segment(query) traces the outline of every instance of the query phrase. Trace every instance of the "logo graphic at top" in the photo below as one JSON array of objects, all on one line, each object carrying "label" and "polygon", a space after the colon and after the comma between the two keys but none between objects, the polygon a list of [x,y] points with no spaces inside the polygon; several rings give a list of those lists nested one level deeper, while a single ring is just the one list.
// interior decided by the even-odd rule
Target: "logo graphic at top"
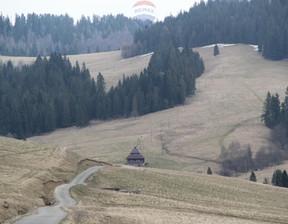
[{"label": "logo graphic at top", "polygon": [[133,6],[133,10],[134,18],[144,21],[147,20],[154,21],[155,17],[156,6],[152,2],[148,1],[137,1]]}]

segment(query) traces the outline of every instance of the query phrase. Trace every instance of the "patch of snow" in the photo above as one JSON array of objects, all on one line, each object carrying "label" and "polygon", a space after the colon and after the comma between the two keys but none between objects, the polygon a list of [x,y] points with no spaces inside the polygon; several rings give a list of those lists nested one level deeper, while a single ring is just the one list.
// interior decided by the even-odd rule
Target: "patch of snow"
[{"label": "patch of snow", "polygon": [[[229,44],[219,43],[217,44],[219,48],[228,47],[236,45],[234,44]],[[215,46],[215,44],[210,45],[204,46],[201,48],[211,48]]]},{"label": "patch of snow", "polygon": [[249,45],[255,49],[253,50],[258,52],[259,50],[258,45]]},{"label": "patch of snow", "polygon": [[[142,55],[138,55],[131,57],[129,57],[131,58],[136,57],[144,58],[150,56],[154,54],[154,52],[152,52]],[[129,58],[124,58],[124,59],[121,60],[121,62],[126,60],[129,59]]]},{"label": "patch of snow", "polygon": [[141,57],[145,57],[150,56],[154,54],[154,52],[152,52],[142,55],[139,56]]}]

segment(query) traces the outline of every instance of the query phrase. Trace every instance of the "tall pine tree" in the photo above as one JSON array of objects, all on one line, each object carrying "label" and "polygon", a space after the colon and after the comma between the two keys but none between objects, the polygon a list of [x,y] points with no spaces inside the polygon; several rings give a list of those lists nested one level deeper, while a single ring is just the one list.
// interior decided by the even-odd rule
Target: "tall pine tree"
[{"label": "tall pine tree", "polygon": [[213,55],[216,56],[220,54],[218,45],[216,43],[213,50]]}]

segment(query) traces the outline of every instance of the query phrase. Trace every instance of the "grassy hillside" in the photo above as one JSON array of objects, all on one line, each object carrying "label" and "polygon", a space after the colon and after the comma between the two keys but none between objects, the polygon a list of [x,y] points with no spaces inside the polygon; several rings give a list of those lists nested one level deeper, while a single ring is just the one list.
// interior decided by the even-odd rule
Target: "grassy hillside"
[{"label": "grassy hillside", "polygon": [[107,90],[109,90],[112,85],[117,85],[119,79],[122,79],[124,73],[127,76],[137,73],[138,74],[147,66],[150,60],[151,54],[143,55],[125,59],[123,59],[121,55],[121,51],[114,51],[112,52],[108,52],[91,54],[81,55],[76,55],[68,56],[72,64],[78,61],[80,65],[84,62],[89,69],[90,73],[92,77],[96,78],[100,71],[104,77],[107,85]]},{"label": "grassy hillside", "polygon": [[[110,52],[98,53],[78,55],[73,55],[67,56],[70,60],[73,65],[78,61],[81,67],[84,62],[89,69],[90,75],[96,79],[100,71],[105,79],[107,86],[107,91],[113,85],[117,85],[119,79],[122,79],[124,73],[126,75],[131,75],[135,73],[139,74],[148,64],[150,60],[151,54],[144,55],[126,59],[122,59],[120,51],[114,51]],[[4,63],[11,59],[14,65],[21,65],[34,62],[36,58],[32,57],[19,57],[1,56],[0,54],[0,60]]]},{"label": "grassy hillside", "polygon": [[[65,223],[84,221],[89,223],[156,223],[223,223],[287,223],[287,190],[262,184],[264,177],[271,177],[275,168],[269,168],[256,173],[259,184],[237,179],[205,175],[208,165],[215,174],[219,170],[218,157],[222,147],[227,147],[232,140],[236,140],[243,144],[250,144],[254,153],[260,146],[269,144],[269,131],[261,122],[260,117],[264,100],[268,91],[277,92],[283,96],[288,82],[287,70],[288,66],[287,60],[275,62],[263,59],[250,45],[235,45],[227,47],[220,47],[220,56],[213,57],[213,48],[197,48],[204,60],[206,71],[197,81],[197,90],[195,96],[187,100],[186,105],[140,117],[107,121],[93,121],[88,127],[63,129],[41,136],[30,137],[27,142],[0,138],[1,174],[0,205],[8,202],[9,210],[0,206],[0,217],[9,217],[26,212],[29,208],[45,204],[41,198],[51,198],[51,191],[55,185],[71,178],[77,170],[78,157],[72,151],[87,157],[117,164],[125,164],[125,159],[137,141],[150,167],[165,169],[139,169],[105,168],[85,185],[73,189],[73,193],[81,203],[74,208],[66,208],[72,212]],[[108,86],[116,84],[123,73],[128,75],[141,70],[148,65],[149,55],[122,60],[118,51],[109,53],[71,56],[70,61],[84,60],[92,75],[96,77],[100,70],[107,81]],[[135,194],[103,190],[102,188],[120,188],[125,191],[140,191],[140,194]],[[281,169],[287,169],[287,164],[282,164]],[[246,173],[242,178],[247,179]],[[12,60],[17,61],[19,57]]]},{"label": "grassy hillside", "polygon": [[[70,209],[70,214],[65,223],[77,223],[81,220],[82,223],[124,223],[122,224],[151,223],[233,223],[253,224],[260,223],[287,223],[288,214],[287,205],[287,200],[288,192],[286,189],[274,187],[233,178],[181,172],[176,172],[150,169],[104,168],[91,179],[87,185],[78,186],[72,189],[72,194],[80,203],[75,207]],[[120,191],[106,190],[104,188],[120,188]],[[130,193],[132,192],[138,192],[138,194]]]},{"label": "grassy hillside", "polygon": [[[25,214],[35,208],[40,206],[44,206],[45,202],[49,202],[53,201],[53,189],[58,185],[71,179],[77,172],[80,157],[75,154],[60,148],[45,146],[7,138],[0,137],[0,156],[1,160],[0,165],[0,223],[10,218]],[[12,218],[8,223],[12,222]]]},{"label": "grassy hillside", "polygon": [[[274,62],[263,59],[250,45],[235,45],[224,47],[220,47],[220,56],[213,57],[213,47],[196,49],[203,58],[207,70],[197,81],[197,90],[195,96],[187,100],[186,105],[140,117],[102,122],[96,121],[86,128],[70,128],[56,131],[50,134],[30,138],[29,141],[34,142],[63,146],[90,157],[114,163],[125,164],[125,158],[139,139],[143,153],[146,157],[151,167],[199,172],[206,172],[208,166],[212,167],[213,172],[220,170],[217,161],[222,146],[227,147],[231,141],[236,140],[243,144],[250,144],[254,153],[258,150],[260,146],[269,144],[269,130],[261,123],[260,116],[262,112],[263,102],[268,91],[282,93],[284,94],[288,81],[287,71],[288,67],[287,60]],[[144,57],[139,57],[139,64],[144,65]],[[114,72],[115,81],[119,79],[119,74]],[[93,61],[93,54],[89,60]],[[99,59],[95,58],[96,65]]]}]

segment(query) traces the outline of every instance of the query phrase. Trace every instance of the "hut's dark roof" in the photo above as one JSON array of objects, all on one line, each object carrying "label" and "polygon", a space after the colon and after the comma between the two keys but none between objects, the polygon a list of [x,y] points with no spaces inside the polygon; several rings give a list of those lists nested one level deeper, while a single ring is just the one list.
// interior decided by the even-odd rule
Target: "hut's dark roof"
[{"label": "hut's dark roof", "polygon": [[126,159],[145,159],[145,158],[141,153],[135,146],[134,148],[131,152]]}]

